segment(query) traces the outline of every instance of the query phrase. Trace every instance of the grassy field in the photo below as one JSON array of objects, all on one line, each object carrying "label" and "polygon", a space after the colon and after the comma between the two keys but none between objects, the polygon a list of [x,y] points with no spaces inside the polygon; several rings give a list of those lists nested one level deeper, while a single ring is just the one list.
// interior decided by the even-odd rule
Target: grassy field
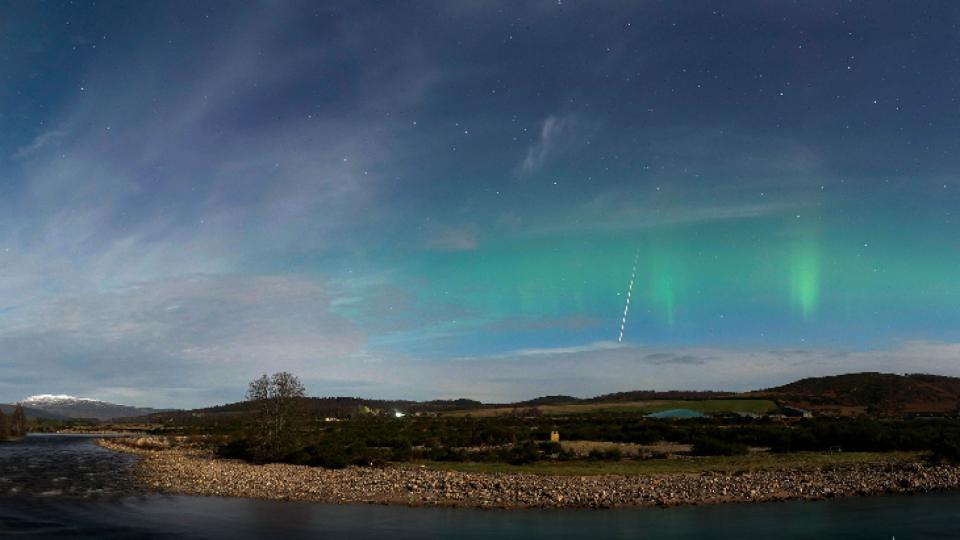
[{"label": "grassy field", "polygon": [[529,473],[534,474],[583,476],[611,474],[616,475],[642,475],[680,473],[723,472],[769,470],[799,470],[827,466],[861,463],[915,462],[923,458],[919,452],[855,452],[833,453],[805,453],[775,454],[760,453],[741,456],[717,456],[674,459],[627,460],[616,462],[578,460],[565,462],[543,461],[525,465],[512,465],[504,463],[444,462],[422,462],[417,464],[434,469],[476,473]]},{"label": "grassy field", "polygon": [[[764,399],[716,399],[712,400],[645,401],[629,402],[583,403],[561,405],[546,405],[537,407],[542,413],[550,415],[560,415],[597,412],[619,412],[642,413],[647,414],[672,409],[688,409],[707,414],[725,412],[739,412],[761,414],[777,411],[777,407],[773,401]],[[485,417],[509,414],[515,409],[511,407],[501,407],[484,409],[457,411],[446,413],[450,416],[462,416]]]},{"label": "grassy field", "polygon": [[624,443],[604,441],[594,441],[578,440],[576,441],[564,441],[560,443],[565,450],[571,451],[580,456],[587,456],[591,450],[605,450],[616,448],[626,457],[636,457],[643,453],[672,454],[689,454],[693,446],[689,444],[662,442],[644,445],[632,443]]}]

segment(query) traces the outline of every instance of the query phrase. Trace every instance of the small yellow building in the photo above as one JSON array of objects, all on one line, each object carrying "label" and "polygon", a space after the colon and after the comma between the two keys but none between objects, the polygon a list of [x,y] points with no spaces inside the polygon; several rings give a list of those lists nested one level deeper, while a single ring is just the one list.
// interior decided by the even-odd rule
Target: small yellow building
[{"label": "small yellow building", "polygon": [[552,431],[550,435],[550,441],[555,443],[560,442],[560,436],[558,431]]}]

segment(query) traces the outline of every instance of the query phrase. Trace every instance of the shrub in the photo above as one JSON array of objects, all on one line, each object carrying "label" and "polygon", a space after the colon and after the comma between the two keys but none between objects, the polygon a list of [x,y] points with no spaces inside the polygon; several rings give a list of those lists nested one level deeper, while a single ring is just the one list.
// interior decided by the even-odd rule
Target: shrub
[{"label": "shrub", "polygon": [[610,461],[618,461],[622,459],[622,453],[620,449],[616,447],[612,447],[604,450],[604,459]]},{"label": "shrub", "polygon": [[954,432],[943,436],[934,446],[932,450],[932,459],[937,462],[960,463],[960,434]]},{"label": "shrub", "polygon": [[427,455],[428,459],[435,461],[460,462],[466,460],[463,452],[457,449],[449,447],[436,447],[430,449]]},{"label": "shrub", "polygon": [[706,456],[725,456],[742,455],[748,452],[747,446],[739,443],[721,440],[713,437],[702,436],[694,440],[692,453],[695,455]]},{"label": "shrub", "polygon": [[611,447],[603,450],[595,448],[591,450],[588,455],[588,459],[592,460],[615,461],[619,461],[622,457],[622,453],[620,449],[616,447]]},{"label": "shrub", "polygon": [[309,446],[306,451],[310,456],[306,464],[312,466],[316,466],[333,469],[342,469],[351,463],[344,448],[338,445],[330,444]]},{"label": "shrub", "polygon": [[525,441],[515,445],[505,452],[504,461],[514,465],[520,465],[534,462],[540,460],[540,454],[536,447],[532,441]]},{"label": "shrub", "polygon": [[216,452],[218,456],[229,459],[237,459],[250,460],[253,456],[249,442],[245,439],[240,438],[232,440],[225,444],[217,447]]},{"label": "shrub", "polygon": [[538,444],[539,450],[545,454],[549,455],[560,454],[563,450],[562,446],[559,442],[543,441]]},{"label": "shrub", "polygon": [[414,453],[413,448],[409,440],[404,440],[399,442],[391,448],[390,456],[389,459],[393,461],[408,461],[414,457]]}]

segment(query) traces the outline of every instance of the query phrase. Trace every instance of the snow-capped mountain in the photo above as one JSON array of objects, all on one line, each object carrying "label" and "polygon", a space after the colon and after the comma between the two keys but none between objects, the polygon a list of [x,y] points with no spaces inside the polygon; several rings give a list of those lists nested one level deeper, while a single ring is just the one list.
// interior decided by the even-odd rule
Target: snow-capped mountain
[{"label": "snow-capped mountain", "polygon": [[60,394],[61,395],[44,394],[27,397],[20,402],[25,406],[30,405],[56,405],[71,404],[79,402],[97,402],[99,401],[89,398],[84,398]]},{"label": "snow-capped mountain", "polygon": [[64,395],[43,394],[27,397],[19,402],[26,408],[43,411],[60,417],[71,418],[94,418],[100,420],[108,420],[116,418],[141,416],[160,411],[156,409],[120,405],[94,399]]}]

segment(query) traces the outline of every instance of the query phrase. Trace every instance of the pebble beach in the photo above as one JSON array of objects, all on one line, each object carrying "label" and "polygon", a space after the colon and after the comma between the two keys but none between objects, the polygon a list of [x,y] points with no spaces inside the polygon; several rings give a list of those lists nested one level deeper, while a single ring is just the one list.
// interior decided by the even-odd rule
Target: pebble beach
[{"label": "pebble beach", "polygon": [[134,470],[138,480],[148,488],[165,493],[338,503],[360,503],[491,508],[601,508],[775,501],[938,491],[960,488],[960,467],[951,465],[929,465],[921,463],[869,463],[803,470],[687,473],[646,475],[557,476],[509,473],[468,473],[436,470],[420,466],[352,467],[337,470],[286,464],[253,465],[242,461],[218,459],[208,451],[177,447],[158,449],[135,448],[112,439],[102,439],[97,443],[110,450],[138,454],[141,458]]}]

